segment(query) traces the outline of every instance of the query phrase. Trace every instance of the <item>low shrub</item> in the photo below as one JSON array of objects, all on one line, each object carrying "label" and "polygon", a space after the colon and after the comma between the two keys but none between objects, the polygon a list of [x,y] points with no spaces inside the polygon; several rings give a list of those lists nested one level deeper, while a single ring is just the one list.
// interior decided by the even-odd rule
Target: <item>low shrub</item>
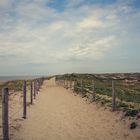
[{"label": "low shrub", "polygon": [[140,112],[137,110],[127,110],[125,114],[125,116],[129,116],[134,117]]},{"label": "low shrub", "polygon": [[127,104],[123,103],[119,103],[118,106],[119,107],[124,108],[128,108],[129,106]]},{"label": "low shrub", "polygon": [[138,125],[134,122],[131,123],[129,128],[131,129],[135,129],[137,126]]}]

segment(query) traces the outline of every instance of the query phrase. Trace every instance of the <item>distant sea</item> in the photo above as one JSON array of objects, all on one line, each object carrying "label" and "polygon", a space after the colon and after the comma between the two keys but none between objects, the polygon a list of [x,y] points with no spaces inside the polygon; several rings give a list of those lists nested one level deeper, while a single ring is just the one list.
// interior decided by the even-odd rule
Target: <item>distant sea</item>
[{"label": "distant sea", "polygon": [[42,76],[0,76],[0,81],[1,83],[14,80],[26,80],[33,79],[41,77],[44,77]]}]

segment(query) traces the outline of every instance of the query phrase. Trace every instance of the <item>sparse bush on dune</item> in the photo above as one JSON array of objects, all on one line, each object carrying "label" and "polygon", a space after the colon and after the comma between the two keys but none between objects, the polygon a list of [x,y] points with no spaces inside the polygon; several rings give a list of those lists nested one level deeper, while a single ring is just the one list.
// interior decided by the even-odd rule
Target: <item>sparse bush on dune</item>
[{"label": "sparse bush on dune", "polygon": [[140,111],[133,109],[135,110],[127,110],[125,114],[125,116],[135,117],[139,112]]},{"label": "sparse bush on dune", "polygon": [[128,108],[130,106],[128,104],[121,102],[119,102],[118,107],[123,108]]},{"label": "sparse bush on dune", "polygon": [[138,125],[134,122],[131,123],[129,128],[131,129],[135,129],[137,126]]}]

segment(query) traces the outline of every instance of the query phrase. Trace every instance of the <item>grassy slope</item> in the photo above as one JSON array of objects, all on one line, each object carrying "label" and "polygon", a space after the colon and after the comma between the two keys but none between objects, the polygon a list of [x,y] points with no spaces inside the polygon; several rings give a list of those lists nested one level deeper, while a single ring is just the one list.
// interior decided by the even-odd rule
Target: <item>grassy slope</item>
[{"label": "grassy slope", "polygon": [[[18,91],[22,91],[23,87],[23,80],[13,80],[15,81],[11,81],[1,84],[0,87],[0,101],[1,99],[2,88],[4,87],[8,87],[9,89],[9,91],[16,91],[14,92]],[[27,83],[27,88],[29,88],[30,84],[30,80],[28,80]]]},{"label": "grassy slope", "polygon": [[[76,81],[75,84],[74,90],[78,93],[80,93],[80,81],[82,78],[83,82],[83,86],[84,90],[83,94],[87,94],[87,91],[91,91],[92,93],[92,80],[94,80],[95,88],[95,92],[97,93],[97,97],[100,98],[102,97],[102,100],[104,100],[104,102],[109,102],[106,97],[106,96],[110,97],[112,96],[112,92],[111,77],[117,77],[119,76],[114,74],[110,75],[109,74],[104,75],[84,74],[67,74],[65,75],[57,76],[58,79],[71,79],[75,81]],[[140,81],[134,81],[130,80],[127,82],[124,80],[117,80],[115,84],[116,89],[117,97],[119,101],[119,102],[118,106],[122,107],[126,107],[133,108],[135,107],[135,105],[131,105],[134,103],[139,109],[140,105]],[[136,79],[139,78],[139,74],[135,75],[130,74],[125,75],[129,78],[130,76]],[[129,107],[127,103],[132,103],[132,104],[129,104]]]}]

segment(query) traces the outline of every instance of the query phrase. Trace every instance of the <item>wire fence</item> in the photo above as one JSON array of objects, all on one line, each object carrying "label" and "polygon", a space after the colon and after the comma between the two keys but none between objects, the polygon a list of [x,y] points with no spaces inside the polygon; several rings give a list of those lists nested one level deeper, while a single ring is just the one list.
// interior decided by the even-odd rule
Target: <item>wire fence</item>
[{"label": "wire fence", "polygon": [[9,140],[10,137],[11,139],[11,133],[9,133],[9,128],[12,132],[13,127],[14,129],[18,129],[18,128],[17,124],[19,120],[23,120],[23,118],[26,119],[27,111],[27,107],[33,104],[33,99],[36,99],[32,96],[36,96],[38,94],[42,84],[43,84],[44,78],[39,78],[37,79],[25,81],[13,81],[6,84],[4,86],[2,90],[2,104],[1,106],[2,110],[2,114],[0,114],[1,118],[2,118],[1,123],[2,125],[0,130],[2,133],[3,134],[0,138],[4,140]]},{"label": "wire fence", "polygon": [[131,109],[136,109],[140,110],[140,81],[135,79],[126,79],[108,78],[91,78],[85,77],[87,78],[76,77],[69,75],[63,75],[61,76],[57,76],[56,80],[59,85],[63,85],[65,88],[70,89],[71,89],[71,87],[70,83],[73,83],[72,88],[72,89],[75,93],[80,95],[80,96],[89,98],[92,101],[100,102],[102,105],[106,105],[110,107],[112,107],[113,111],[115,109],[120,109],[124,110]]},{"label": "wire fence", "polygon": [[[113,111],[114,111],[118,109],[136,109],[140,110],[140,81],[133,79],[114,79],[94,78],[76,77],[69,75],[67,76],[56,76],[56,84],[62,86],[68,90],[69,90],[79,95],[84,98],[84,97],[88,98],[91,102],[101,103],[101,105],[107,106],[111,107]],[[0,115],[2,119],[2,124],[0,131],[4,132],[3,133],[3,137],[2,135],[3,140],[8,140],[10,135],[8,129],[12,129],[12,128],[16,129],[16,124],[22,117],[26,119],[26,113],[27,109],[25,109],[26,107],[31,105],[35,101],[32,99],[35,99],[40,89],[44,79],[43,78],[39,78],[32,81],[26,81],[26,85],[23,81],[17,82],[15,82],[14,85],[10,83],[5,89],[9,89],[7,90],[3,90],[2,95],[2,114],[0,114]],[[26,101],[25,103],[23,102]]]}]

